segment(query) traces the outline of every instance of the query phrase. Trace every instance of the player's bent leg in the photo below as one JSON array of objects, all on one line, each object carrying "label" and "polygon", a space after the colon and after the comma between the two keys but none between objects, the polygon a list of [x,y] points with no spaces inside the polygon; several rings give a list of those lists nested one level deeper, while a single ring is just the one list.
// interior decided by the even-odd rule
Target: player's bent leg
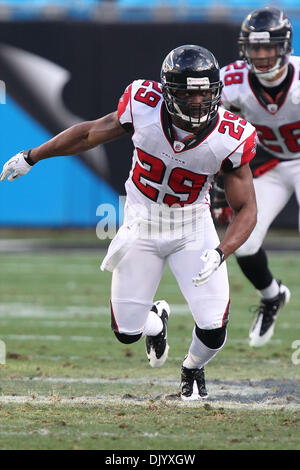
[{"label": "player's bent leg", "polygon": [[275,322],[280,308],[288,302],[290,295],[288,288],[275,279],[270,270],[268,264],[267,256],[265,252],[261,247],[266,234],[272,222],[288,201],[292,192],[292,186],[283,184],[280,165],[276,168],[254,180],[258,209],[258,219],[257,224],[249,238],[236,252],[237,261],[243,273],[252,284],[259,292],[261,297],[261,301],[257,311],[256,317],[250,329],[249,336],[249,344],[252,346],[261,346],[267,343],[273,337]]},{"label": "player's bent leg", "polygon": [[164,301],[158,301],[153,304],[153,299],[159,283],[165,263],[164,259],[157,255],[154,244],[147,240],[138,240],[113,271],[112,282],[111,314],[113,330],[120,341],[129,344],[134,342],[145,336],[146,340],[146,351],[149,362],[152,367],[162,366],[167,358],[169,347],[167,341],[167,323],[170,310],[168,304]]},{"label": "player's bent leg", "polygon": [[[148,360],[151,367],[161,367],[167,359],[168,355],[169,346],[167,342],[167,325],[170,312],[170,307],[166,301],[163,300],[154,302],[150,310],[148,304],[144,305],[132,302],[115,302],[111,301],[111,327],[117,339],[124,344],[130,344],[136,342],[142,337],[146,336],[146,351]],[[131,322],[131,316],[135,311],[135,318],[140,318],[139,323],[132,325],[130,330],[128,329]],[[141,327],[142,331],[136,331],[137,325]],[[116,321],[116,316],[120,320]]]},{"label": "player's bent leg", "polygon": [[167,302],[163,300],[159,300],[161,301],[156,301],[153,305],[148,318],[147,323],[154,320],[155,318],[160,321],[161,326],[161,330],[154,335],[149,329],[148,325],[145,326],[144,333],[146,336],[146,351],[150,366],[153,367],[161,367],[165,362],[168,356],[169,346],[167,340],[167,326],[168,320],[170,313],[170,308]]},{"label": "player's bent leg", "polygon": [[[210,218],[203,220],[204,228],[203,233],[192,242],[187,242],[183,248],[169,256],[170,267],[175,276],[192,313],[197,326],[198,338],[195,327],[193,334],[193,339],[188,355],[184,361],[181,373],[182,400],[202,399],[208,396],[205,386],[204,366],[219,352],[225,343],[227,322],[229,313],[229,287],[226,264],[224,263],[212,274],[207,283],[197,287],[193,284],[192,279],[201,269],[200,255],[204,250],[218,246],[219,242],[218,236]],[[196,384],[196,393],[193,393],[194,384]]]},{"label": "player's bent leg", "polygon": [[[192,342],[188,354],[183,363],[181,373],[181,394],[182,400],[197,400],[206,398],[208,396],[205,384],[204,366],[209,363],[224,346],[226,339],[226,325],[228,321],[229,313],[229,289],[226,266],[225,263],[213,274],[207,283],[202,286],[191,288],[188,280],[182,278],[187,276],[179,276],[179,282],[193,315],[196,325],[193,332]],[[194,259],[197,260],[197,258],[194,253]],[[186,258],[186,266],[189,265]]]},{"label": "player's bent leg", "polygon": [[129,341],[147,335],[157,336],[163,329],[163,323],[160,317],[153,312],[150,311],[153,305],[153,298],[159,284],[165,263],[164,259],[157,255],[154,244],[149,240],[137,240],[135,243],[122,259],[113,271],[111,293],[111,308],[112,330],[122,335],[117,338],[123,341]]},{"label": "player's bent leg", "polygon": [[[257,314],[250,329],[249,336],[249,342],[250,346],[257,347],[265,345],[272,338],[277,317],[281,307],[288,303],[291,295],[289,289],[271,276],[271,282],[269,278],[269,284],[260,279],[261,273],[266,270],[266,265],[261,256],[253,263],[250,269],[247,264],[252,261],[245,258],[238,258],[238,262],[243,264],[244,268],[252,271],[251,275],[252,279],[249,279],[260,292],[262,298],[259,306],[257,310]],[[299,186],[300,176],[299,165],[293,161],[278,165],[278,169],[271,172],[276,176],[276,172],[283,172],[281,176],[281,183],[276,185],[270,193],[272,198],[271,208],[279,201],[279,206],[277,206],[277,211],[283,207],[287,201],[294,187],[298,202],[300,206],[300,193]],[[290,186],[286,188],[282,181],[288,181]],[[260,177],[256,183],[255,184],[259,183]],[[282,178],[283,174],[286,178]],[[266,205],[266,209],[270,208]],[[299,213],[299,221],[300,219],[300,211]],[[259,278],[255,281],[255,277]]]},{"label": "player's bent leg", "polygon": [[121,301],[111,300],[110,307],[111,305],[111,329],[115,332],[124,334],[129,335],[142,335],[144,327],[145,326],[151,305],[147,303],[143,304],[138,302],[133,301],[129,299],[127,300],[125,299]]},{"label": "player's bent leg", "polygon": [[[143,305],[130,302],[111,302],[111,326],[118,340],[123,343],[128,344],[134,343],[144,336],[146,337],[146,351],[148,360],[151,367],[161,367],[165,362],[168,356],[169,346],[167,340],[167,325],[170,312],[170,307],[166,301],[163,300],[154,302],[150,310],[148,305]],[[142,332],[137,332],[132,330],[128,331],[126,325],[130,325],[132,312],[136,312],[135,318],[140,317],[139,323],[142,327]],[[116,320],[116,310],[118,313],[117,317],[123,320],[118,324]],[[127,317],[129,321],[125,321]]]}]

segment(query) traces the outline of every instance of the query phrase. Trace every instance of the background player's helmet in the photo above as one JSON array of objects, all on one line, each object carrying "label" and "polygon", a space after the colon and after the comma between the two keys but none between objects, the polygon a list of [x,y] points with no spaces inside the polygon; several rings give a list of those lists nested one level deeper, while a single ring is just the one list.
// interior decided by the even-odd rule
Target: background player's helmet
[{"label": "background player's helmet", "polygon": [[[194,45],[184,45],[173,50],[168,54],[163,62],[161,72],[161,79],[163,95],[167,109],[170,114],[178,117],[185,122],[187,122],[193,127],[198,127],[203,123],[207,124],[213,119],[217,112],[220,101],[222,88],[222,83],[220,79],[219,65],[213,54],[205,48]],[[210,96],[200,103],[187,102],[187,99],[179,98],[175,94],[180,90],[199,90],[207,92]]]},{"label": "background player's helmet", "polygon": [[[264,7],[250,13],[242,23],[239,39],[238,41],[240,57],[247,62],[251,67],[251,71],[265,79],[272,79],[289,60],[289,57],[292,52],[292,27],[290,22],[283,11],[275,7]],[[270,67],[268,71],[260,71],[252,62],[250,56],[250,47],[258,48],[261,44],[270,46],[277,45],[277,59],[276,64]]]}]

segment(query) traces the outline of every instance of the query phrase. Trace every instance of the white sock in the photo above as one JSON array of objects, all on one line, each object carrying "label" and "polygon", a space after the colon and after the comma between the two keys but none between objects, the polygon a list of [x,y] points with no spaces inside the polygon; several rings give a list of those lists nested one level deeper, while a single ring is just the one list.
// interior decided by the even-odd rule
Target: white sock
[{"label": "white sock", "polygon": [[206,364],[221,350],[224,345],[226,341],[227,335],[226,331],[226,336],[224,342],[220,348],[216,349],[212,349],[207,347],[197,336],[195,332],[195,327],[193,333],[193,337],[191,345],[187,356],[183,362],[183,366],[189,368],[202,368]]},{"label": "white sock", "polygon": [[186,357],[183,362],[183,366],[189,369],[193,369],[200,368],[202,367],[198,365],[201,364],[201,358],[198,358],[200,357],[194,355],[189,351],[187,356]]},{"label": "white sock", "polygon": [[278,295],[279,293],[279,287],[278,283],[274,278],[270,285],[266,288],[262,290],[259,291],[260,295],[265,299],[272,299]]},{"label": "white sock", "polygon": [[142,336],[155,336],[159,334],[162,330],[163,328],[163,324],[161,319],[155,312],[151,311],[150,311],[145,324],[143,331]]}]

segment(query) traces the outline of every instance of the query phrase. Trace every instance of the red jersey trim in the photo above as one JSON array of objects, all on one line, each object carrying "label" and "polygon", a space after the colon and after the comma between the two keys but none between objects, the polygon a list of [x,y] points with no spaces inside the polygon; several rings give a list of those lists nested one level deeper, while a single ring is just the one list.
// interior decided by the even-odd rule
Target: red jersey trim
[{"label": "red jersey trim", "polygon": [[222,326],[225,326],[228,322],[229,312],[230,302],[230,298],[229,300],[226,307],[225,312],[222,319]]},{"label": "red jersey trim", "polygon": [[119,330],[115,317],[112,304],[112,302],[110,299],[111,315],[111,329],[114,331],[119,332]]},{"label": "red jersey trim", "polygon": [[276,158],[274,158],[256,168],[254,171],[253,174],[254,177],[258,177],[269,171],[279,164],[280,160]]},{"label": "red jersey trim", "polygon": [[131,116],[132,118],[131,100],[132,84],[130,84],[126,89],[120,99],[118,105],[117,111],[119,120],[125,111],[129,101],[130,101],[130,108]]},{"label": "red jersey trim", "polygon": [[254,147],[256,134],[256,130],[254,130],[252,134],[249,136],[240,144],[222,161],[221,168],[222,168],[224,164],[231,156],[232,155],[243,145],[245,145],[245,147],[241,158],[241,162],[240,166],[235,168],[238,168],[244,165],[253,159],[256,153],[255,151],[255,153],[251,151]]},{"label": "red jersey trim", "polygon": [[254,131],[251,135],[251,136],[247,138],[245,142],[243,154],[241,160],[241,166],[245,165],[247,163],[253,159],[256,153],[256,131]]}]

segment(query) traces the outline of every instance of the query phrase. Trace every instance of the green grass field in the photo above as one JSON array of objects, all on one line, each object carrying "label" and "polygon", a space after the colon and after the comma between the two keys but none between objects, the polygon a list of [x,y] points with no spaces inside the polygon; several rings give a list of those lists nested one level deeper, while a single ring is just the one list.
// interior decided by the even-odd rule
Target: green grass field
[{"label": "green grass field", "polygon": [[271,268],[290,288],[292,295],[290,303],[280,312],[274,337],[266,347],[254,349],[249,347],[247,340],[249,327],[254,317],[249,308],[258,304],[258,297],[239,270],[233,257],[228,262],[231,287],[231,310],[227,344],[219,354],[206,368],[207,385],[210,396],[206,402],[182,403],[178,396],[181,364],[190,344],[193,320],[169,270],[165,272],[155,299],[165,298],[171,305],[172,311],[169,323],[169,359],[162,369],[150,369],[146,358],[143,341],[129,346],[118,343],[111,331],[108,305],[110,289],[110,273],[98,270],[103,253],[91,252],[52,252],[45,253],[0,254],[0,339],[5,342],[7,350],[6,365],[0,365],[0,449],[73,449],[132,450],[171,449],[175,450],[218,449],[300,449],[300,364],[293,363],[292,356],[300,358],[293,346],[294,341],[300,340],[300,298],[299,271],[300,253],[270,253]]}]

